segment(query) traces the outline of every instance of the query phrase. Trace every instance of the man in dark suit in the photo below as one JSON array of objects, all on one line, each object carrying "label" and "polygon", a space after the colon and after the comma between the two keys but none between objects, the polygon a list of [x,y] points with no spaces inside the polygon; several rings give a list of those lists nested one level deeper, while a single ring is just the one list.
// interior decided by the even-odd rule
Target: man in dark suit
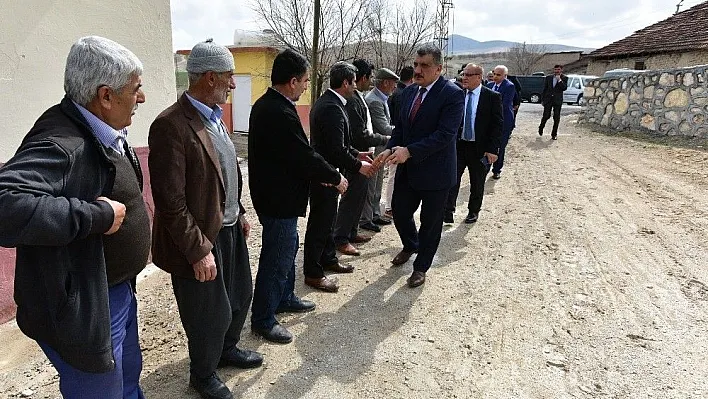
[{"label": "man in dark suit", "polygon": [[[408,279],[408,286],[412,288],[423,284],[439,244],[442,230],[444,208],[449,189],[456,184],[457,167],[455,143],[458,129],[462,121],[464,104],[464,92],[453,83],[440,76],[442,69],[442,55],[440,49],[428,44],[418,48],[414,64],[415,71],[414,78],[416,84],[410,86],[402,92],[400,112],[394,116],[394,131],[385,151],[376,158],[375,168],[384,162],[398,165],[393,196],[393,211],[394,221],[404,248],[391,262],[396,266],[405,263],[415,251],[419,253],[414,263],[414,271]],[[413,216],[420,205],[420,230],[417,230]]]},{"label": "man in dark suit", "polygon": [[160,114],[151,125],[149,136],[149,164],[155,211],[153,229],[152,259],[155,264],[172,275],[172,284],[183,327],[187,336],[190,361],[190,385],[203,397],[228,399],[233,397],[229,389],[215,374],[217,367],[227,365],[245,368],[261,366],[263,359],[259,353],[237,347],[252,298],[252,283],[246,239],[251,228],[244,215],[245,210],[240,201],[242,182],[234,145],[221,118],[222,109],[217,105],[225,103],[228,95],[235,88],[233,56],[227,48],[209,41],[196,44],[188,58],[189,88],[175,103]]},{"label": "man in dark suit", "polygon": [[[344,104],[354,95],[355,86],[356,68],[348,63],[340,62],[333,65],[330,71],[330,86],[315,103],[310,112],[310,138],[312,147],[331,165],[350,175],[358,173],[368,177],[374,172],[367,153],[361,153],[352,147],[349,129],[349,122]],[[324,276],[325,269],[337,272],[352,272],[354,267],[341,265],[337,257],[332,231],[337,213],[337,205],[338,191],[333,187],[316,184],[310,187],[310,213],[307,224],[304,248],[304,265],[305,285],[328,292],[338,292],[337,280]]]},{"label": "man in dark suit", "polygon": [[551,109],[553,113],[553,126],[551,136],[553,140],[557,140],[557,134],[560,118],[560,114],[563,101],[563,93],[567,88],[568,77],[562,74],[562,65],[554,65],[554,75],[545,76],[544,87],[542,94],[542,101],[544,108],[543,115],[539,127],[539,136],[543,136],[543,131],[546,123],[551,116]]},{"label": "man in dark suit", "polygon": [[[263,227],[262,242],[252,308],[251,326],[254,332],[272,342],[285,343],[292,341],[292,334],[276,320],[275,314],[283,312],[303,312],[314,310],[315,304],[310,301],[300,299],[294,294],[295,260],[299,243],[297,227],[298,218],[305,216],[310,186],[324,184],[344,193],[348,181],[310,146],[297,113],[295,104],[309,84],[309,63],[301,54],[288,49],[276,55],[271,74],[272,86],[254,103],[249,119],[249,186],[254,208]],[[327,265],[336,270],[337,264]]]},{"label": "man in dark suit", "polygon": [[[412,66],[406,66],[401,69],[400,74],[400,79],[397,84],[396,88],[388,100],[389,110],[393,122],[393,116],[398,114],[400,112],[401,104],[401,95],[404,89],[413,83],[414,70]],[[385,211],[384,216],[389,219],[392,219],[392,198],[395,180],[396,170],[396,164],[387,165],[388,178],[385,193]]]},{"label": "man in dark suit", "polygon": [[501,95],[502,103],[503,121],[502,136],[499,148],[498,158],[493,164],[492,170],[494,179],[500,179],[505,157],[505,150],[515,125],[514,102],[517,95],[516,89],[513,83],[507,79],[508,70],[506,66],[502,65],[497,65],[493,71],[493,82],[490,82],[488,87]]},{"label": "man in dark suit", "polygon": [[[359,235],[358,230],[361,215],[368,197],[368,178],[357,171],[345,173],[350,184],[349,189],[341,196],[334,229],[334,242],[338,251],[347,255],[359,255],[359,251],[351,243],[361,243],[369,241],[370,237]],[[347,102],[345,108],[349,122],[352,147],[360,152],[369,154],[369,148],[383,145],[388,141],[388,137],[373,131],[370,113],[362,92],[369,90],[371,83],[372,66],[367,60],[357,59],[352,63],[357,69],[354,95]],[[362,225],[364,229],[376,232],[380,231],[379,227],[370,222]]]},{"label": "man in dark suit", "polygon": [[501,96],[495,92],[481,84],[484,72],[482,67],[472,64],[468,64],[463,71],[462,84],[466,91],[464,119],[458,133],[457,150],[457,184],[450,189],[445,208],[444,223],[454,223],[453,215],[462,177],[466,168],[470,172],[470,194],[468,204],[468,214],[464,221],[468,224],[477,221],[483,198],[485,180],[491,164],[496,160],[502,134],[503,121]]}]

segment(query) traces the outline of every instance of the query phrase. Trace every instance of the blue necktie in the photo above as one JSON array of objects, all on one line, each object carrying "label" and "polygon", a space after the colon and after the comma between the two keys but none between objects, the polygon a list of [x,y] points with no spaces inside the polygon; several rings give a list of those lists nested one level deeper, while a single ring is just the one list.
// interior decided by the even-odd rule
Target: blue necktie
[{"label": "blue necktie", "polygon": [[464,138],[469,141],[475,141],[474,127],[474,123],[475,115],[473,115],[473,100],[474,92],[469,90],[468,94],[467,105],[465,113]]}]

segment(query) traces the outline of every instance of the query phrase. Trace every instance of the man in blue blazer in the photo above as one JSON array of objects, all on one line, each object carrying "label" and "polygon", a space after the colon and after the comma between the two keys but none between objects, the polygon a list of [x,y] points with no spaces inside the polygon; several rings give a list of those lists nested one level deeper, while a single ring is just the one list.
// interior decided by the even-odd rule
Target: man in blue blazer
[{"label": "man in blue blazer", "polygon": [[513,83],[507,78],[508,70],[506,66],[499,65],[494,68],[493,82],[488,83],[488,87],[501,94],[502,100],[503,119],[502,136],[497,160],[493,165],[492,170],[494,179],[499,179],[501,176],[501,171],[504,163],[505,155],[505,150],[515,125],[514,100],[517,95],[516,89]]},{"label": "man in blue blazer", "polygon": [[[400,110],[393,117],[394,130],[385,150],[376,158],[375,167],[380,167],[384,162],[397,165],[392,205],[394,222],[404,248],[392,261],[394,267],[406,263],[413,253],[418,252],[412,275],[408,278],[408,284],[412,289],[425,283],[425,274],[430,267],[441,238],[444,208],[449,189],[455,185],[457,176],[456,143],[457,132],[463,118],[464,94],[460,88],[440,76],[442,69],[442,55],[440,49],[432,45],[424,45],[418,48],[414,64],[414,83],[402,92]],[[413,216],[420,205],[420,230],[416,228]]]}]

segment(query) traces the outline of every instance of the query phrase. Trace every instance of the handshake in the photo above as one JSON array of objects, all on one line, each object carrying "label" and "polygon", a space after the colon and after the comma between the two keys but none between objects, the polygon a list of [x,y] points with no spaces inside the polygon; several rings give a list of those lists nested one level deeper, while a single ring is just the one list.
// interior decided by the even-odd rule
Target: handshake
[{"label": "handshake", "polygon": [[[406,147],[394,147],[391,149],[387,149],[381,153],[374,159],[370,157],[374,154],[371,152],[360,152],[357,158],[361,161],[362,164],[358,172],[369,178],[379,171],[379,169],[385,165],[399,164],[407,161],[411,155]],[[342,194],[348,189],[348,181],[342,174],[339,183],[338,185],[323,183],[321,185],[334,187]]]}]

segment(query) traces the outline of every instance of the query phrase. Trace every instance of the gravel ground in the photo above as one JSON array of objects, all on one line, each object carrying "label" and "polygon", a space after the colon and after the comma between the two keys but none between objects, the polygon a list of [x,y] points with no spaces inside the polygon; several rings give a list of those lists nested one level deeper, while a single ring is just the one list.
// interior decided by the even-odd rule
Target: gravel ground
[{"label": "gravel ground", "polygon": [[[291,345],[274,345],[253,336],[247,323],[241,345],[265,353],[265,366],[254,370],[220,369],[220,373],[237,397],[252,398],[696,398],[708,396],[708,268],[708,153],[703,149],[656,142],[594,132],[576,123],[578,107],[565,106],[558,142],[536,133],[541,106],[524,103],[506,154],[508,160],[500,180],[488,180],[480,221],[471,226],[462,224],[469,185],[463,184],[458,204],[457,223],[444,229],[441,245],[425,286],[414,290],[404,286],[413,262],[392,269],[389,262],[401,247],[394,227],[387,227],[361,248],[362,257],[341,259],[356,266],[355,274],[339,276],[341,288],[338,294],[320,293],[303,285],[299,267],[295,293],[318,303],[316,312],[280,318],[296,337]],[[187,347],[167,274],[157,270],[139,282],[141,338],[145,362],[142,383],[147,398],[197,398],[188,385]],[[21,335],[13,321],[0,327],[0,397],[58,398],[57,374],[34,343]],[[254,276],[260,245],[260,226],[249,212],[254,228],[249,247]],[[303,239],[305,220],[300,221],[300,232]]]}]

